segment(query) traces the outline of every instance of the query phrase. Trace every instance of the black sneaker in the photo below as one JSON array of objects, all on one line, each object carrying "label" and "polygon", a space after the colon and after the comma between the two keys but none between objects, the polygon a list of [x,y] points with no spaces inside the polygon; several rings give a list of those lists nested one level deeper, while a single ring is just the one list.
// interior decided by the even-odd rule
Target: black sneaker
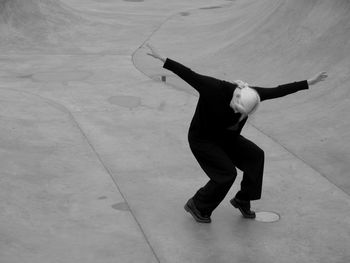
[{"label": "black sneaker", "polygon": [[185,210],[190,213],[197,222],[204,223],[211,223],[211,219],[210,216],[206,215],[203,215],[195,206],[194,202],[192,198],[190,198],[184,207]]},{"label": "black sneaker", "polygon": [[243,217],[247,218],[254,219],[256,216],[255,212],[250,210],[250,201],[243,201],[236,198],[234,198],[230,200],[230,202],[235,208],[239,209],[243,216]]}]

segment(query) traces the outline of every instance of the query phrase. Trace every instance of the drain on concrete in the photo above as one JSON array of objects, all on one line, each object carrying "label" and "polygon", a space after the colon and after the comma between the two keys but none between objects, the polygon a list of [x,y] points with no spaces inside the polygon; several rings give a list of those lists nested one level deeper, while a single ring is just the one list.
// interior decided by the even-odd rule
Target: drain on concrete
[{"label": "drain on concrete", "polygon": [[260,212],[256,212],[256,216],[255,220],[261,222],[275,222],[279,220],[280,218],[280,217],[277,213],[273,212],[262,211]]},{"label": "drain on concrete", "polygon": [[112,207],[114,209],[122,211],[128,211],[130,210],[128,204],[124,202],[120,202],[120,203],[113,204]]},{"label": "drain on concrete", "polygon": [[122,95],[117,95],[119,96],[113,96],[108,99],[109,103],[117,105],[123,107],[131,109],[138,107],[141,103],[141,99],[139,97]]}]

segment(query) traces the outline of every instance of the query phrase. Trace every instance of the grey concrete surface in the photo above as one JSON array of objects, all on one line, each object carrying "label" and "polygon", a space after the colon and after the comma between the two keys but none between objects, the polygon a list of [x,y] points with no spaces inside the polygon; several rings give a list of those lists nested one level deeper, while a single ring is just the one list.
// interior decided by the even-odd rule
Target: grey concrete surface
[{"label": "grey concrete surface", "polygon": [[[0,0],[0,138],[0,263],[62,262],[223,262],[283,262],[346,263],[350,261],[350,208],[348,168],[349,148],[349,74],[349,2],[344,0],[334,1],[243,0],[231,1],[208,0],[178,1],[16,0]],[[177,59],[197,71],[230,80],[242,79],[250,83],[268,86],[306,78],[320,70],[327,70],[330,76],[327,81],[312,89],[263,105],[244,130],[244,134],[266,150],[266,159],[263,198],[252,205],[256,211],[276,211],[281,217],[278,222],[268,223],[246,220],[227,202],[239,188],[240,174],[227,197],[212,216],[212,225],[197,224],[183,209],[184,203],[207,179],[191,154],[186,141],[187,131],[198,95],[181,81],[161,68],[161,64],[146,56],[145,42],[155,44],[164,55]],[[162,74],[168,75],[166,83],[159,81]]]}]

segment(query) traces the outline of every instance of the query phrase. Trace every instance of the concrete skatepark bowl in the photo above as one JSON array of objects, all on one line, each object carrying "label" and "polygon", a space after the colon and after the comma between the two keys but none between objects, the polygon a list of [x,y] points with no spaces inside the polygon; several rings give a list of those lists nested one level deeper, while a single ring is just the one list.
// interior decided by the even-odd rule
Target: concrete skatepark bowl
[{"label": "concrete skatepark bowl", "polygon": [[[8,263],[19,262],[102,262],[260,262],[288,262],[350,263],[350,181],[349,177],[350,143],[349,93],[350,75],[350,2],[345,0],[328,1],[324,0],[238,0],[234,1],[214,0],[173,1],[167,0],[121,1],[99,0],[0,0],[0,134],[0,198],[0,262]],[[262,199],[252,204],[256,211],[273,211],[282,217],[270,224],[243,219],[225,199],[216,210],[209,225],[198,224],[183,211],[183,204],[207,180],[188,148],[187,131],[197,100],[197,94],[181,80],[163,69],[161,64],[146,55],[145,43],[152,43],[165,55],[181,62],[198,72],[228,80],[241,79],[255,85],[270,86],[308,78],[315,73],[324,70],[328,72],[328,79],[310,90],[262,104],[258,112],[245,127],[243,133],[266,151],[266,164]],[[231,198],[239,188],[240,173],[227,198]]]}]

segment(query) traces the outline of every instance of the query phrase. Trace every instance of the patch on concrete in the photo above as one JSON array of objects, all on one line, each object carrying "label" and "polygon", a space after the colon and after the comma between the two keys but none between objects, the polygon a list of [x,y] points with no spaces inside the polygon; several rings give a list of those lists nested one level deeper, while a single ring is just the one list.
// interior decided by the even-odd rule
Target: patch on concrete
[{"label": "patch on concrete", "polygon": [[91,74],[90,72],[84,71],[59,71],[55,72],[41,72],[34,74],[33,73],[32,79],[36,81],[45,82],[59,82],[74,81],[83,80],[90,76]]},{"label": "patch on concrete", "polygon": [[188,16],[191,14],[188,12],[180,12],[180,15],[183,16]]},{"label": "patch on concrete", "polygon": [[213,6],[209,7],[206,7],[198,8],[202,10],[215,9],[222,8],[222,6]]},{"label": "patch on concrete", "polygon": [[256,212],[256,216],[255,220],[261,222],[275,222],[279,220],[280,218],[280,217],[277,213],[273,212],[267,212],[264,211],[260,212]]},{"label": "patch on concrete", "polygon": [[125,0],[123,1],[130,2],[142,2],[145,0]]},{"label": "patch on concrete", "polygon": [[97,198],[99,199],[97,200],[103,200],[108,198],[106,196],[102,196]]},{"label": "patch on concrete", "polygon": [[22,75],[17,77],[19,78],[23,78],[24,79],[28,78],[28,79],[33,77],[33,74],[28,74],[30,75]]},{"label": "patch on concrete", "polygon": [[117,105],[123,107],[130,108],[130,109],[138,107],[141,103],[141,99],[139,97],[122,95],[117,95],[119,96],[113,96],[108,99],[109,103]]},{"label": "patch on concrete", "polygon": [[158,107],[159,112],[160,111],[163,111],[164,110],[166,106],[166,102],[162,101]]},{"label": "patch on concrete", "polygon": [[128,204],[124,202],[120,202],[120,203],[113,204],[112,207],[114,209],[122,211],[130,211]]}]

